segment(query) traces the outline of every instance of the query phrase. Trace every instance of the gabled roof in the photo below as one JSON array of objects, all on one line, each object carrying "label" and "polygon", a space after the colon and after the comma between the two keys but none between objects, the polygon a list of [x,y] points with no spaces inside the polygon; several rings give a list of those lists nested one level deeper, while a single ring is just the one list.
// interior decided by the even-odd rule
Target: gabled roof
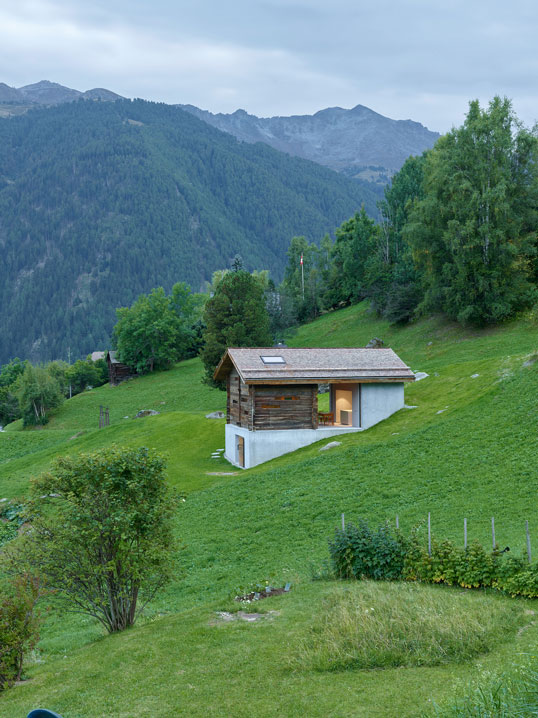
[{"label": "gabled roof", "polygon": [[[389,348],[311,348],[264,347],[260,348],[229,348],[222,358],[214,374],[214,378],[220,381],[224,380],[234,366],[245,384],[270,382],[295,383],[321,383],[341,380],[366,381],[413,381],[415,377],[407,365]],[[275,357],[280,357],[283,361],[274,364]]]}]

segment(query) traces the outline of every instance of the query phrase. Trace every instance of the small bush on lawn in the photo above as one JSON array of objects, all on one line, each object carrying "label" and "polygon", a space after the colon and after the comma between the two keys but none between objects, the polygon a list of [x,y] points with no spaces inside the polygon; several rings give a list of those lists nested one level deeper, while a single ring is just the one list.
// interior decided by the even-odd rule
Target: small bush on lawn
[{"label": "small bush on lawn", "polygon": [[0,691],[10,686],[22,677],[24,655],[35,646],[39,637],[39,629],[40,621],[35,609],[40,593],[40,585],[39,580],[26,574],[17,577],[13,580],[10,593],[0,597]]},{"label": "small bush on lawn", "polygon": [[499,601],[495,596],[478,596],[457,591],[443,591],[433,588],[403,583],[382,583],[363,582],[334,590],[328,595],[307,635],[301,643],[293,661],[293,666],[322,671],[356,668],[361,669],[407,666],[430,666],[468,660],[487,652],[496,644],[511,634],[525,621],[521,605]]},{"label": "small bush on lawn", "polygon": [[337,529],[334,538],[329,541],[329,551],[333,568],[336,575],[341,578],[347,578],[383,580],[395,580],[401,578],[403,569],[406,550],[405,543],[400,535],[392,531],[386,523],[374,530],[370,529],[366,521],[360,520],[357,526],[349,522],[344,529]]}]

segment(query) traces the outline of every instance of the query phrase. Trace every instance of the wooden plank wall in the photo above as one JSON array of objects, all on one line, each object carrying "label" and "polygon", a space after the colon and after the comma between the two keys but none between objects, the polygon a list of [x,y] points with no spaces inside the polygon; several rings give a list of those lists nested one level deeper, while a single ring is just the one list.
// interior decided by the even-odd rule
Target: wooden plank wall
[{"label": "wooden plank wall", "polygon": [[253,413],[252,409],[253,403],[253,389],[242,382],[236,370],[233,370],[228,377],[227,396],[227,422],[239,426],[252,430],[252,419]]},{"label": "wooden plank wall", "polygon": [[253,429],[307,429],[318,428],[318,414],[317,385],[257,385],[252,387],[254,401],[253,410]]}]

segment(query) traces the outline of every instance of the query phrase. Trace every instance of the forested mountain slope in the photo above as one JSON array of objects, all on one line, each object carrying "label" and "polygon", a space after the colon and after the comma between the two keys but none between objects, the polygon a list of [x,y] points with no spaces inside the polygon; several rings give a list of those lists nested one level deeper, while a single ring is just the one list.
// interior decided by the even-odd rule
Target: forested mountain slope
[{"label": "forested mountain slope", "polygon": [[315,241],[364,204],[368,212],[375,213],[376,192],[367,183],[357,183],[316,164],[288,156],[262,144],[243,144],[176,107],[140,101],[107,103],[81,101],[28,112],[23,116],[0,120],[0,245],[3,259],[0,268],[0,363],[16,355],[37,360],[65,357],[69,346],[74,357],[107,345],[117,306],[129,305],[138,294],[160,285],[168,288],[181,279],[197,290],[215,269],[228,266],[236,253],[241,254],[247,268],[268,268],[276,279],[280,278],[291,236],[303,234]]}]

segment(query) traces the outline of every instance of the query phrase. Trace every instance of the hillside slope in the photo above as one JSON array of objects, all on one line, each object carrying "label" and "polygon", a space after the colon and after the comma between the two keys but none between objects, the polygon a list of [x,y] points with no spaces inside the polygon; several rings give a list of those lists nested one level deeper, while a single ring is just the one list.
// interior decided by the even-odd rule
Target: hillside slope
[{"label": "hillside slope", "polygon": [[[462,540],[464,516],[468,519],[469,538],[490,543],[491,516],[495,517],[498,543],[519,554],[525,546],[524,521],[529,520],[533,547],[538,541],[536,454],[538,450],[538,325],[529,317],[488,331],[469,331],[435,317],[401,329],[373,318],[365,304],[329,314],[299,330],[289,343],[298,346],[361,346],[374,336],[382,337],[412,368],[430,375],[406,388],[406,408],[364,433],[342,436],[340,446],[321,453],[319,443],[242,473],[209,454],[224,445],[224,422],[204,419],[204,412],[224,406],[224,394],[197,384],[203,370],[198,360],[180,364],[172,371],[135,380],[116,388],[102,387],[66,402],[45,430],[27,432],[14,425],[0,437],[0,495],[25,495],[29,475],[45,468],[53,455],[98,447],[113,442],[148,445],[170,452],[170,483],[189,494],[178,516],[178,533],[183,543],[177,579],[152,607],[147,623],[124,634],[104,639],[90,620],[51,616],[44,631],[39,662],[29,667],[30,681],[0,697],[0,713],[15,714],[43,702],[69,717],[100,718],[112,714],[131,718],[133,701],[140,716],[169,716],[178,708],[192,716],[328,716],[397,716],[415,718],[435,700],[446,698],[466,681],[518,661],[538,640],[538,625],[529,625],[475,661],[405,669],[325,671],[291,669],[288,660],[297,650],[334,584],[309,580],[327,556],[327,540],[344,511],[348,522],[362,516],[376,522],[398,518],[405,531],[431,513],[434,535]],[[230,598],[239,587],[267,579],[275,586],[291,580],[291,593],[244,610],[280,611],[264,624],[215,624],[216,611],[238,609]],[[104,430],[95,429],[99,402],[111,406],[112,426]],[[156,408],[162,415],[139,420],[124,419],[139,408]],[[24,455],[24,439],[36,444],[34,453]],[[516,601],[521,610],[536,610],[534,604]],[[447,589],[436,587],[440,604]],[[470,595],[477,601],[485,600],[479,591]],[[112,678],[121,665],[122,681]],[[488,600],[511,601],[495,594]],[[455,598],[468,594],[454,589]]]},{"label": "hillside slope", "polygon": [[236,253],[242,254],[247,269],[268,268],[276,280],[281,277],[291,236],[303,234],[316,241],[363,205],[373,215],[378,195],[365,182],[361,185],[316,164],[281,154],[265,145],[246,145],[177,108],[140,101],[104,103],[81,101],[29,112],[24,116],[0,120],[0,243],[3,261],[0,265],[0,364],[15,356],[37,360],[66,357],[69,346],[73,357],[107,346],[117,307],[128,305],[141,293],[182,280],[198,291],[215,269],[228,267]]}]

